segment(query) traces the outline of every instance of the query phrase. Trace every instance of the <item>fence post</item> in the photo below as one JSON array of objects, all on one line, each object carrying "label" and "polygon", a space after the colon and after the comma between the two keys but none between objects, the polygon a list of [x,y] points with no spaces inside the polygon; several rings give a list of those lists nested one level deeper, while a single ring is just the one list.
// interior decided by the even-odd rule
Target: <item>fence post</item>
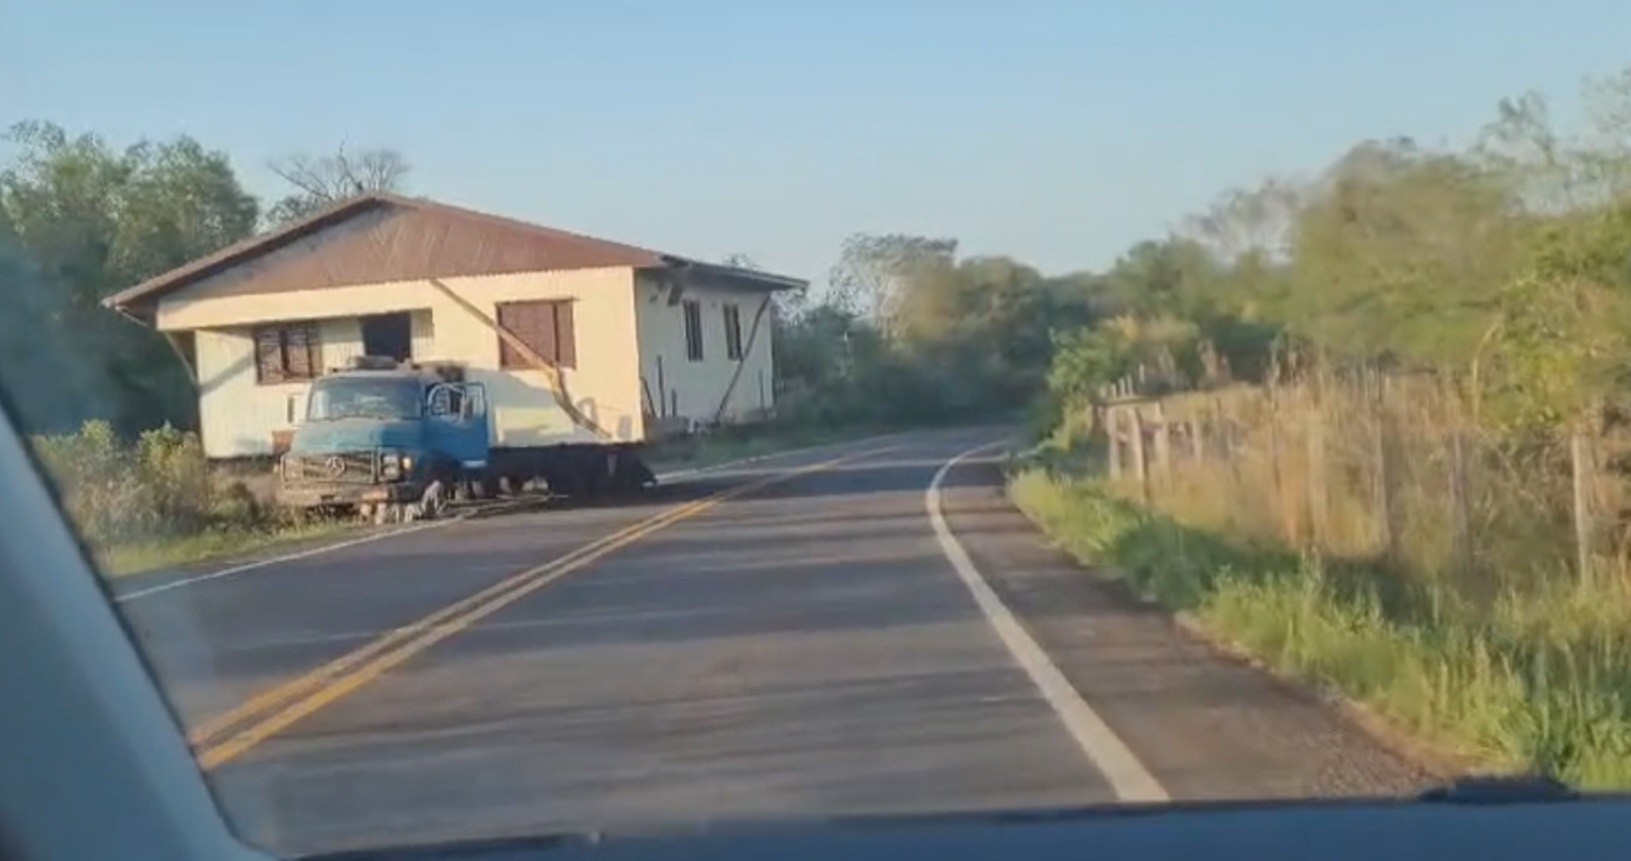
[{"label": "fence post", "polygon": [[1576,575],[1582,578],[1590,575],[1594,532],[1590,488],[1593,454],[1590,440],[1583,431],[1577,428],[1571,433],[1570,446],[1572,481],[1572,510],[1576,551]]},{"label": "fence post", "polygon": [[1149,472],[1145,454],[1143,420],[1138,406],[1134,404],[1128,407],[1131,421],[1129,430],[1132,449],[1132,465],[1135,476],[1139,482],[1146,503],[1150,501]]},{"label": "fence post", "polygon": [[1471,569],[1474,561],[1474,549],[1470,534],[1469,497],[1466,441],[1464,432],[1458,429],[1450,433],[1449,486],[1449,499],[1452,528],[1452,558],[1459,572],[1465,572]]},{"label": "fence post", "polygon": [[1310,546],[1321,550],[1328,533],[1327,525],[1329,502],[1327,490],[1323,418],[1317,397],[1312,401],[1307,410],[1305,442],[1308,465],[1307,501],[1309,514],[1309,530]]},{"label": "fence post", "polygon": [[1158,473],[1162,478],[1166,478],[1172,471],[1170,436],[1170,425],[1166,418],[1163,400],[1157,400],[1153,405],[1153,471]]},{"label": "fence post", "polygon": [[1281,463],[1281,447],[1279,403],[1277,389],[1272,380],[1267,391],[1267,419],[1269,432],[1268,447],[1274,510],[1280,523],[1283,540],[1295,544],[1299,537],[1296,533],[1295,524],[1288,519]]},{"label": "fence post", "polygon": [[1119,479],[1122,473],[1122,447],[1120,435],[1122,423],[1120,419],[1121,409],[1114,405],[1109,405],[1104,408],[1104,423],[1108,440],[1108,465],[1109,475],[1112,480]]},{"label": "fence post", "polygon": [[1399,567],[1403,562],[1402,544],[1404,528],[1403,515],[1398,496],[1399,468],[1396,445],[1396,432],[1388,410],[1388,382],[1384,378],[1373,402],[1373,456],[1376,462],[1375,498],[1376,516],[1380,534],[1379,543],[1390,566]]},{"label": "fence post", "polygon": [[1192,399],[1187,424],[1191,452],[1190,452],[1192,461],[1198,464],[1205,461],[1205,439],[1203,433],[1204,426],[1199,417],[1199,410]]}]

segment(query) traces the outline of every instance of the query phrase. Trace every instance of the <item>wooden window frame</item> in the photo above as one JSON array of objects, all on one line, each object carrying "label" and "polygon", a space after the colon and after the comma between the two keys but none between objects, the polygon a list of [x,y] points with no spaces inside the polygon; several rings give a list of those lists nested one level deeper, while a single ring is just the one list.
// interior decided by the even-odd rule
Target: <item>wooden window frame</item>
[{"label": "wooden window frame", "polygon": [[735,303],[723,303],[722,308],[722,314],[725,339],[726,358],[733,361],[740,361],[744,356],[741,324],[740,307]]},{"label": "wooden window frame", "polygon": [[[257,326],[252,330],[251,337],[257,384],[266,385],[307,382],[322,375],[322,353],[319,327],[314,321]],[[305,366],[303,371],[294,359],[303,353]],[[290,337],[295,332],[303,333],[301,338]],[[275,344],[266,343],[275,338]],[[275,350],[275,360],[269,362],[273,355]]]},{"label": "wooden window frame", "polygon": [[682,312],[685,335],[687,359],[692,362],[704,361],[705,357],[702,326],[701,302],[697,300],[683,300],[682,305]]},{"label": "wooden window frame", "polygon": [[[515,335],[545,359],[565,369],[576,369],[575,320],[574,299],[543,299],[502,302],[495,305],[495,317],[498,324]],[[495,333],[498,343],[500,368],[507,370],[538,370],[534,365]]]}]

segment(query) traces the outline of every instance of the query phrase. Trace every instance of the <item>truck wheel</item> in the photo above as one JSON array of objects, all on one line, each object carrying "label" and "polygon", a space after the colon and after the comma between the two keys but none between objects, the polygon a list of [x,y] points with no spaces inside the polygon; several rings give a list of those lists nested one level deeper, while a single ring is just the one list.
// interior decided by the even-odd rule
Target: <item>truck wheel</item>
[{"label": "truck wheel", "polygon": [[635,493],[650,485],[656,484],[656,479],[647,466],[637,456],[626,453],[616,458],[616,471],[613,479],[616,490],[620,493]]},{"label": "truck wheel", "polygon": [[447,485],[440,479],[435,479],[425,489],[421,497],[418,507],[420,516],[426,519],[436,519],[446,512],[448,500]]}]

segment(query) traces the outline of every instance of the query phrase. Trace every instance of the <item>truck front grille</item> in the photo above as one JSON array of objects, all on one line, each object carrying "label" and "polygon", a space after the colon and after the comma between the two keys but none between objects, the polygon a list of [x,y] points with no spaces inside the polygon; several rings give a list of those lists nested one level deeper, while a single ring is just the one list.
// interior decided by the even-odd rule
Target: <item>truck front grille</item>
[{"label": "truck front grille", "polygon": [[366,484],[375,483],[377,474],[377,458],[374,452],[354,452],[350,453],[328,455],[312,454],[299,455],[289,454],[283,461],[283,479],[286,483],[317,482],[356,484]]}]

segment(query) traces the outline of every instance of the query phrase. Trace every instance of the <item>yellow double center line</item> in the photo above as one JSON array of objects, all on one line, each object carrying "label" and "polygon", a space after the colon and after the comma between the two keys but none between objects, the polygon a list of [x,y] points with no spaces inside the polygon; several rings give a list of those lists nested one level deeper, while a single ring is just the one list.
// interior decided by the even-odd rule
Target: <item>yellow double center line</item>
[{"label": "yellow double center line", "polygon": [[203,769],[213,769],[239,756],[293,724],[353,692],[397,666],[491,614],[566,575],[670,525],[699,514],[728,499],[843,463],[889,451],[887,447],[841,457],[749,482],[667,510],[539,566],[522,571],[375,640],[312,671],[286,681],[197,726],[188,736]]}]

